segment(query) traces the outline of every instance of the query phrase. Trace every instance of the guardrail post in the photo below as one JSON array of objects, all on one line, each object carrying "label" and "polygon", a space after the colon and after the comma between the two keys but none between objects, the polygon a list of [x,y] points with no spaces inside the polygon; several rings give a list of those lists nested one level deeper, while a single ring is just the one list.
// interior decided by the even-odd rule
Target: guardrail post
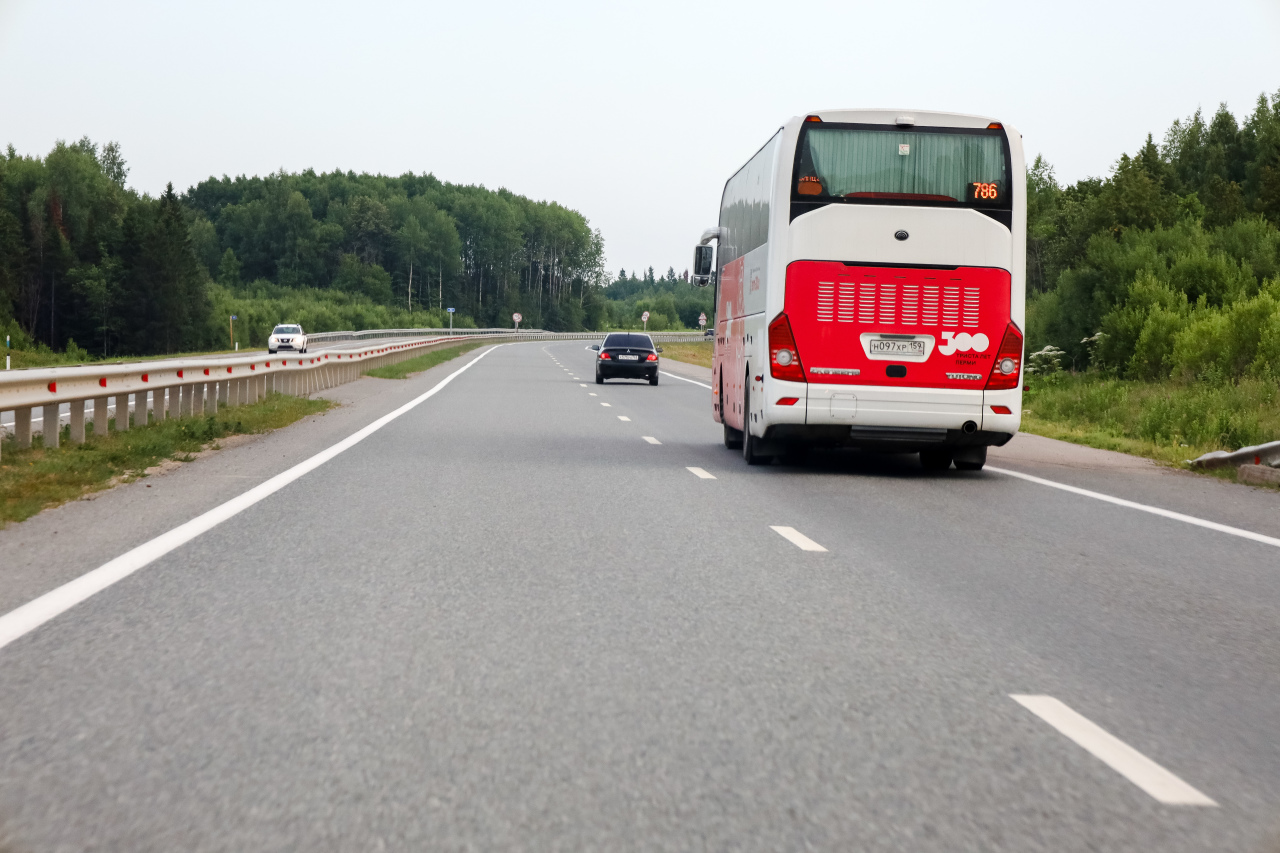
[{"label": "guardrail post", "polygon": [[192,404],[192,386],[184,384],[177,388],[179,400],[178,409],[178,418],[185,418],[191,416]]},{"label": "guardrail post", "polygon": [[220,380],[218,383],[218,391],[217,398],[220,405],[226,406],[230,406],[230,380]]},{"label": "guardrail post", "polygon": [[109,420],[108,409],[109,397],[99,397],[94,399],[93,412],[94,434],[98,436],[107,436]]},{"label": "guardrail post", "polygon": [[220,383],[214,381],[207,384],[207,396],[205,402],[205,414],[211,416],[217,414]]},{"label": "guardrail post", "polygon": [[129,430],[129,406],[130,394],[117,394],[115,397],[115,403],[116,413],[115,420],[116,432]]},{"label": "guardrail post", "polygon": [[259,400],[265,400],[268,394],[270,389],[267,375],[264,374],[259,376],[257,380],[259,385]]},{"label": "guardrail post", "polygon": [[26,407],[15,410],[14,438],[16,446],[20,448],[29,448],[31,444],[32,407]]},{"label": "guardrail post", "polygon": [[252,404],[258,402],[258,386],[257,377],[253,376],[245,380],[247,388],[247,403]]},{"label": "guardrail post", "polygon": [[60,446],[60,431],[59,404],[55,403],[42,406],[42,434],[44,446],[48,448],[56,448]]},{"label": "guardrail post", "polygon": [[192,416],[198,416],[202,415],[205,407],[204,405],[205,383],[197,383],[192,390]]},{"label": "guardrail post", "polygon": [[74,444],[82,444],[85,439],[85,400],[74,400],[69,403],[69,439]]}]

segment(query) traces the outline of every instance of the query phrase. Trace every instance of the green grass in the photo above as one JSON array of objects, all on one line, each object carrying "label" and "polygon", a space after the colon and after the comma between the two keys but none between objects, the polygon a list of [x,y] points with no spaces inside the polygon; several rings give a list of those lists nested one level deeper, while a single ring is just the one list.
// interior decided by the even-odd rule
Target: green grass
[{"label": "green grass", "polygon": [[659,343],[663,350],[661,357],[705,367],[712,368],[713,342],[708,340],[703,342],[677,343]]},{"label": "green grass", "polygon": [[[1111,379],[1090,374],[1060,374],[1048,379],[1031,378],[1024,397],[1022,430],[1056,439],[1143,456],[1171,465],[1181,465],[1183,461],[1213,450],[1228,450],[1280,439],[1280,390],[1273,382],[1247,378],[1235,383],[1182,383],[1169,380],[1153,382]],[[1219,476],[1234,478],[1234,467],[1215,471]]]},{"label": "green grass", "polygon": [[406,379],[409,375],[423,371],[487,344],[487,342],[481,341],[435,349],[405,361],[367,371],[365,375],[387,379]]},{"label": "green grass", "polygon": [[28,518],[43,510],[107,487],[116,481],[127,481],[144,475],[144,470],[167,459],[188,460],[190,455],[229,435],[268,432],[333,406],[332,402],[273,394],[253,405],[221,409],[216,416],[165,421],[103,436],[89,435],[83,445],[70,444],[65,425],[60,448],[45,448],[39,435],[28,449],[18,449],[10,438],[5,440],[0,458],[0,527]]}]

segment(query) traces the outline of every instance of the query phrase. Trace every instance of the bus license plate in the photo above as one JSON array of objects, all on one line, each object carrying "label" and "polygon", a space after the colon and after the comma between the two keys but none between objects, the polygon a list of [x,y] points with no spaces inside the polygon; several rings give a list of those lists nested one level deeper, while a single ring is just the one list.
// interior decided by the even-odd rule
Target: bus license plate
[{"label": "bus license plate", "polygon": [[878,355],[923,357],[926,353],[925,341],[920,340],[884,339],[874,338],[868,342],[872,354]]},{"label": "bus license plate", "polygon": [[638,361],[640,356],[636,355],[624,355],[626,354],[617,356],[618,360]]}]

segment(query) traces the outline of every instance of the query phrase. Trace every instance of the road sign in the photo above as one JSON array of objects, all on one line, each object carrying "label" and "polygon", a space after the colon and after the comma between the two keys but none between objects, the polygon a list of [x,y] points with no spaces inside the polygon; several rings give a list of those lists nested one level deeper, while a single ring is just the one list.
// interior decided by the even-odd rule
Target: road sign
[{"label": "road sign", "polygon": [[642,322],[646,322],[650,317],[650,312],[646,311],[642,313]]},{"label": "road sign", "polygon": [[511,316],[514,322],[519,323],[523,319],[521,313],[515,313]]},{"label": "road sign", "polygon": [[456,309],[452,307],[446,309],[448,313],[454,313]]},{"label": "road sign", "polygon": [[706,313],[700,313],[698,321],[699,326],[705,326],[707,321]]}]

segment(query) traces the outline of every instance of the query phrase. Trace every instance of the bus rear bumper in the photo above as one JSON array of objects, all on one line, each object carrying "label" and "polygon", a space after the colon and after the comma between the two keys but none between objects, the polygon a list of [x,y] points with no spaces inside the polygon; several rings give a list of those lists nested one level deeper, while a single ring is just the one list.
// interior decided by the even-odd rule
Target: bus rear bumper
[{"label": "bus rear bumper", "polygon": [[911,452],[943,446],[952,447],[1004,445],[1017,431],[1020,419],[1019,392],[1004,392],[1012,405],[1010,414],[997,416],[986,410],[983,390],[906,388],[870,386],[809,384],[805,390],[804,418],[797,417],[798,412],[780,418],[777,411],[769,411],[770,421],[765,437],[768,441]]}]

